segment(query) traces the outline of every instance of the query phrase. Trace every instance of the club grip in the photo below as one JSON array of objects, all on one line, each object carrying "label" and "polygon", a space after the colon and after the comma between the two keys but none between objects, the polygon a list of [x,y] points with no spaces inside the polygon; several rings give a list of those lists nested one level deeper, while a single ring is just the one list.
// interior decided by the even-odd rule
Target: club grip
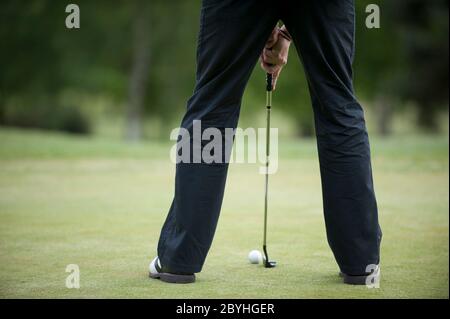
[{"label": "club grip", "polygon": [[269,92],[273,90],[273,78],[272,74],[268,73],[266,75],[266,90]]}]

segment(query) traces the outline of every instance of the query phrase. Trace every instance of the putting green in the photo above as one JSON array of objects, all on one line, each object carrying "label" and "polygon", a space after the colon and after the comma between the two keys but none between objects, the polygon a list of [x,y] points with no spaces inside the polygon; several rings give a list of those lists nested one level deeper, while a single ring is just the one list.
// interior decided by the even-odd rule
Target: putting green
[{"label": "putting green", "polygon": [[[337,274],[338,270],[326,241],[322,210],[319,171],[314,140],[290,140],[281,142],[279,172],[270,178],[269,253],[280,264],[272,270],[247,263],[247,253],[253,249],[261,249],[264,176],[258,174],[258,164],[235,164],[231,165],[223,208],[214,243],[203,271],[194,285],[175,286],[147,279],[147,264],[155,254],[158,236],[173,194],[174,167],[167,157],[171,145],[157,142],[132,145],[107,140],[1,128],[0,134],[0,298],[84,298],[88,297],[163,298],[434,298],[449,298],[449,206],[448,137],[429,137],[419,136],[372,140],[374,178],[384,236],[382,246],[382,281],[379,290],[343,285]],[[77,264],[80,268],[80,289],[65,288],[66,272],[67,264]]]}]

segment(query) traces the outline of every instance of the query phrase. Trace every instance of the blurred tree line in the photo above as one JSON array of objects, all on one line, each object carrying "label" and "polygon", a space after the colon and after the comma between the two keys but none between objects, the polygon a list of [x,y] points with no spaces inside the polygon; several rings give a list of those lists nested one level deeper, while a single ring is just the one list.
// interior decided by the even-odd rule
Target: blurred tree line
[{"label": "blurred tree line", "polygon": [[[68,30],[65,26],[66,13],[65,8],[69,2],[45,0],[2,0],[0,4],[0,64],[0,125],[47,128],[82,133],[91,132],[90,116],[76,105],[76,100],[67,97],[84,96],[92,98],[106,97],[111,101],[108,112],[125,117],[125,136],[130,140],[137,140],[142,137],[142,118],[158,118],[162,124],[178,121],[193,88],[195,77],[195,55],[199,18],[200,0],[158,0],[76,1],[81,11],[81,28]],[[369,101],[377,115],[379,132],[387,135],[390,131],[390,119],[399,106],[416,110],[418,125],[430,131],[436,131],[436,117],[439,111],[448,107],[448,0],[356,0],[357,22],[356,38],[355,83],[358,95]],[[312,115],[305,77],[293,49],[289,64],[283,72],[277,95],[277,103],[295,121],[298,134],[309,135],[313,134]],[[365,8],[370,3],[377,3],[381,9],[381,29],[367,29]],[[264,80],[262,71],[253,74],[246,93],[248,97],[261,95]],[[244,105],[255,110],[261,105]]]}]

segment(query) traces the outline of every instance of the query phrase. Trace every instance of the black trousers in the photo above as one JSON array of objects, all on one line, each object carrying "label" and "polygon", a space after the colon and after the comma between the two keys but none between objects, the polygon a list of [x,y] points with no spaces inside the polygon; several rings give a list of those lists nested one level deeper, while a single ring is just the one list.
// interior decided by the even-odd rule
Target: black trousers
[{"label": "black trousers", "polygon": [[[367,264],[379,264],[379,251],[381,236],[372,179],[370,151],[363,110],[355,97],[352,82],[352,62],[354,53],[355,13],[353,0],[295,0],[291,1],[255,0],[203,0],[202,5],[199,37],[198,41],[196,86],[192,97],[188,100],[187,111],[180,126],[192,132],[193,120],[202,120],[202,127],[233,128],[237,126],[244,89],[266,41],[277,22],[282,19],[291,35],[307,74],[314,112],[322,183],[324,213],[328,241],[341,271],[350,274],[365,274]],[[200,272],[213,239],[221,207],[228,168],[228,164],[178,163],[176,169],[175,194],[169,213],[162,229],[158,246],[158,255],[163,265],[176,272]]]}]

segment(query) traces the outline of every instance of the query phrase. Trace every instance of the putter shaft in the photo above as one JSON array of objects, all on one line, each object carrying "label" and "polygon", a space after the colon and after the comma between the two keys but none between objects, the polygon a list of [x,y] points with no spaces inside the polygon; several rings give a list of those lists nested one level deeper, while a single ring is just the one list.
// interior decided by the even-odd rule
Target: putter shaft
[{"label": "putter shaft", "polygon": [[268,182],[269,176],[270,154],[270,121],[271,109],[272,91],[267,91],[266,96],[266,148],[265,179],[265,190],[264,213],[264,227],[263,246],[265,247],[267,243],[267,221],[268,199]]},{"label": "putter shaft", "polygon": [[267,81],[266,94],[266,114],[267,118],[266,125],[266,151],[265,189],[264,212],[264,223],[263,246],[263,250],[265,257],[265,261],[264,265],[267,269],[275,266],[275,262],[271,262],[268,255],[267,250],[267,223],[268,201],[268,182],[269,176],[270,154],[270,120],[272,101],[272,89],[273,91],[272,75],[267,73],[266,83]]}]

